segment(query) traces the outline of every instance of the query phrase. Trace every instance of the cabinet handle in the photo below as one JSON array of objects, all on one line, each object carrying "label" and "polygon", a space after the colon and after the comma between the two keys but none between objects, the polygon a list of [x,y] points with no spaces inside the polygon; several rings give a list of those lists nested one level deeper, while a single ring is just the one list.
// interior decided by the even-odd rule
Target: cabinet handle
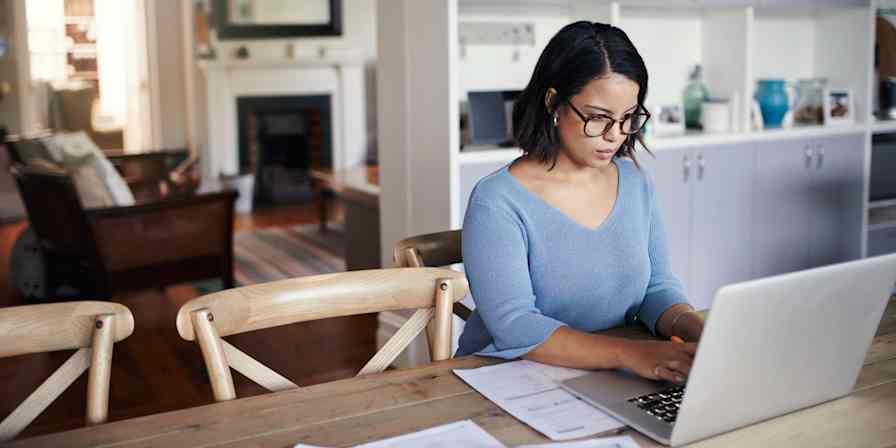
[{"label": "cabinet handle", "polygon": [[805,165],[807,169],[811,168],[813,156],[814,156],[814,152],[809,144],[806,145],[805,154]]},{"label": "cabinet handle", "polygon": [[683,182],[687,182],[689,180],[690,172],[690,165],[691,167],[690,161],[688,155],[684,155],[683,158]]},{"label": "cabinet handle", "polygon": [[825,152],[824,151],[824,147],[820,144],[818,144],[817,149],[818,151],[817,156],[817,164],[816,169],[821,169],[823,165],[824,161]]},{"label": "cabinet handle", "polygon": [[705,160],[702,154],[703,153],[698,153],[697,159],[698,169],[698,180],[702,180],[704,176],[705,167],[706,165]]}]

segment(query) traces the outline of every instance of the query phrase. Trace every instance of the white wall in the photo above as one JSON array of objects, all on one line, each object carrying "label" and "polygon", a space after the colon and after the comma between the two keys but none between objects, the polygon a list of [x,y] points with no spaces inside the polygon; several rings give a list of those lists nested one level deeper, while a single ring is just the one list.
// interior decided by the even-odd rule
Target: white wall
[{"label": "white wall", "polygon": [[17,53],[24,43],[17,39],[16,32],[19,27],[25,27],[17,13],[23,12],[24,5],[23,1],[4,2],[5,10],[0,12],[6,19],[5,37],[10,40],[10,45],[5,56],[0,59],[0,81],[8,82],[13,90],[0,103],[0,124],[4,125],[11,133],[20,133],[22,129],[21,89],[27,87],[27,83],[20,83],[20,64],[27,64],[27,54],[24,62],[19,60]]},{"label": "white wall", "polygon": [[691,10],[686,9],[681,11],[673,9],[664,10],[662,15],[649,8],[622,8],[621,20],[618,25],[630,38],[644,60],[649,73],[648,104],[673,104],[681,101],[681,96],[690,70],[695,64],[702,63],[702,23],[699,16],[695,16]]},{"label": "white wall", "polygon": [[[754,75],[757,79],[768,78],[777,78],[791,80],[802,78],[809,78],[815,76],[815,55],[814,48],[811,44],[815,39],[815,19],[805,13],[789,15],[778,11],[769,11],[757,10],[754,28],[755,43],[753,47],[755,64],[754,69]],[[787,65],[781,62],[787,60]]]},{"label": "white wall", "polygon": [[[465,55],[459,59],[459,93],[461,101],[466,101],[467,92],[473,90],[522,90],[528,82],[533,70],[542,51],[550,39],[561,28],[570,22],[570,17],[566,10],[562,9],[553,15],[542,15],[534,16],[526,13],[496,15],[475,11],[459,12],[459,20],[466,22],[511,22],[532,23],[534,27],[535,42],[534,46],[484,45],[465,45]],[[517,61],[513,60],[514,49],[518,51],[519,57]]]},{"label": "white wall", "polygon": [[[327,50],[352,49],[361,51],[367,61],[366,80],[368,142],[374,143],[376,124],[376,89],[372,88],[375,74],[373,69],[377,56],[376,12],[377,0],[342,0],[342,35],[337,37],[318,37],[275,39],[237,40],[215,40],[212,44],[219,59],[230,59],[239,47],[245,45],[249,51],[250,58],[267,59],[285,57],[287,44],[293,44],[296,54],[316,54],[321,47]],[[184,98],[189,94],[191,98],[188,115],[184,122],[184,129],[193,151],[205,147],[208,141],[207,132],[207,118],[204,76],[196,64],[195,58],[188,57],[182,58],[188,61],[182,72],[182,81],[186,84]],[[181,8],[182,22],[181,26],[184,30],[193,30],[193,12],[191,7]],[[193,36],[191,31],[187,38],[191,41]],[[184,109],[189,108],[185,99]],[[193,45],[184,45],[191,49]]]},{"label": "white wall", "polygon": [[342,36],[336,37],[317,37],[245,40],[219,40],[214,44],[219,58],[230,58],[238,47],[244,45],[249,49],[250,57],[257,58],[280,58],[284,56],[286,51],[286,44],[293,43],[297,52],[304,52],[315,53],[319,47],[332,48],[351,48],[361,50],[372,62],[376,57],[376,0],[342,0]]},{"label": "white wall", "polygon": [[[381,10],[377,13],[379,57],[377,71],[377,85],[381,100],[378,107],[380,162],[380,206],[382,262],[384,266],[392,266],[391,248],[397,241],[412,235],[445,230],[456,204],[446,207],[457,194],[456,176],[451,174],[457,171],[456,149],[459,144],[459,125],[457,97],[457,65],[453,56],[457,52],[456,1],[390,0],[390,11]],[[404,366],[427,360],[425,338],[420,337],[406,350],[398,364]],[[403,318],[391,313],[381,313],[381,327],[380,336],[389,336],[395,329],[390,323],[402,322]]]},{"label": "white wall", "polygon": [[155,7],[157,61],[158,79],[158,101],[159,111],[158,116],[160,132],[158,144],[161,148],[181,148],[186,146],[188,125],[187,118],[185,63],[183,56],[181,13],[179,8],[167,7]]}]

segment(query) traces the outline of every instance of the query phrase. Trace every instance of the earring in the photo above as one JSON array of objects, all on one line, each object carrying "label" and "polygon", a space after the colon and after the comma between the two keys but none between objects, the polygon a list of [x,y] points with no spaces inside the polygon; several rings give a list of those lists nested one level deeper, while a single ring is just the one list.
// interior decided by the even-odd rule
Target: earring
[{"label": "earring", "polygon": [[553,117],[553,126],[556,127],[558,126],[558,116],[557,112],[554,112]]}]

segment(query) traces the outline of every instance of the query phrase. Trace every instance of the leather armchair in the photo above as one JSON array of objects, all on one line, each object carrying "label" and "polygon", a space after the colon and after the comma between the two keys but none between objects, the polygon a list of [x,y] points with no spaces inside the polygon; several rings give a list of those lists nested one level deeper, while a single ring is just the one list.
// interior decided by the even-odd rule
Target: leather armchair
[{"label": "leather armchair", "polygon": [[[23,293],[34,298],[110,298],[122,292],[148,288],[159,288],[172,284],[220,276],[226,289],[233,287],[233,210],[237,193],[233,191],[202,192],[189,185],[175,188],[165,194],[135,194],[137,201],[134,205],[87,209],[83,207],[71,176],[65,171],[24,164],[16,154],[16,142],[7,142],[13,162],[9,168],[16,181],[26,209],[42,262],[44,283],[16,281]],[[161,169],[163,157],[158,155],[109,158],[120,169],[127,164],[142,175],[129,178],[127,168],[123,170],[125,179],[155,185],[157,181],[168,182],[171,177]],[[137,170],[134,166],[143,166],[143,171]]]}]

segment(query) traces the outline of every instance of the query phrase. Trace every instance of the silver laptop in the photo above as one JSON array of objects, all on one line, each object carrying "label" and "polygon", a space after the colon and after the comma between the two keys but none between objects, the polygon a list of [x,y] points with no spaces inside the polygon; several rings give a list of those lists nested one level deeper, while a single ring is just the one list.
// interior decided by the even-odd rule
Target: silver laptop
[{"label": "silver laptop", "polygon": [[565,381],[562,387],[660,443],[678,446],[840,397],[851,393],[896,281],[896,255],[887,255],[726,286],[718,290],[704,329],[686,387],[643,379],[622,371],[606,370]]}]

